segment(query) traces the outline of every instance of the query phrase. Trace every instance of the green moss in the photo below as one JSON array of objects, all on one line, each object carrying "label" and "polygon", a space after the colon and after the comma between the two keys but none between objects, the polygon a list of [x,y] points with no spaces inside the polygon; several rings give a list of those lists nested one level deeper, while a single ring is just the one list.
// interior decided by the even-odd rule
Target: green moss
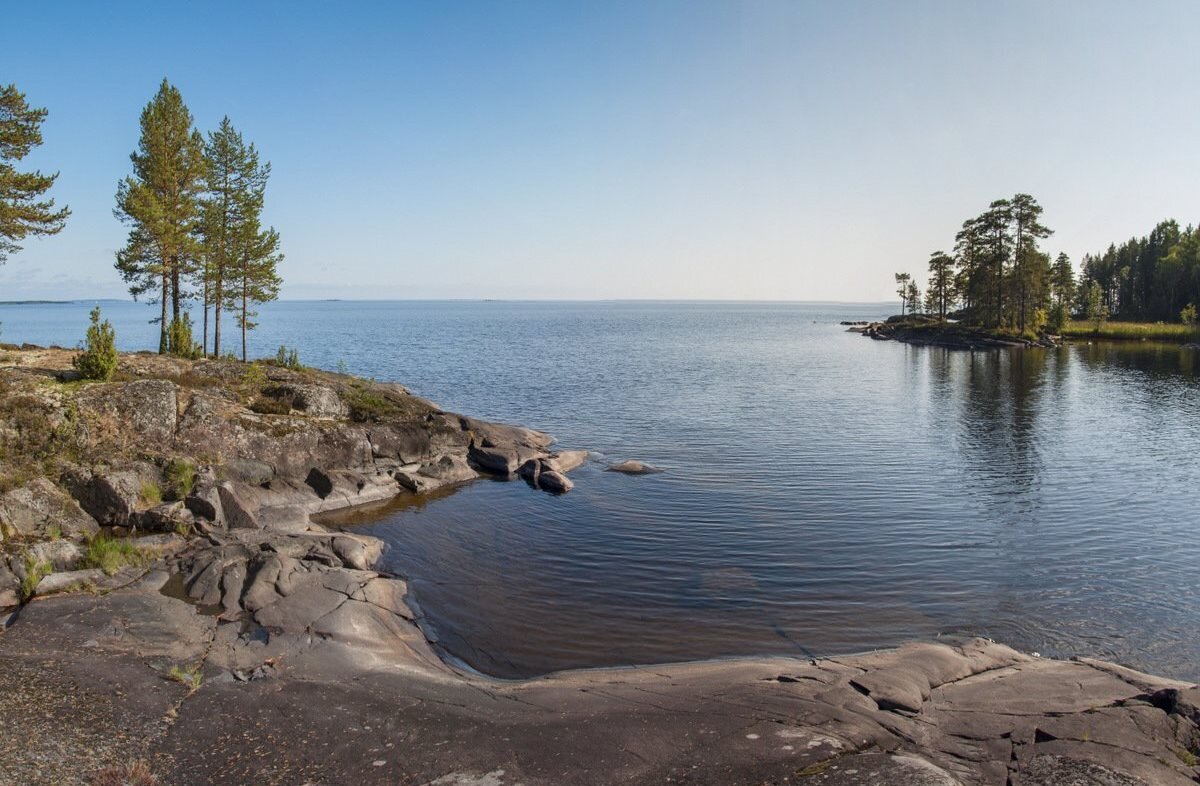
[{"label": "green moss", "polygon": [[129,566],[144,566],[149,560],[149,556],[127,539],[115,538],[102,533],[97,535],[89,542],[81,563],[84,568],[98,568],[108,575],[113,575],[123,568]]}]

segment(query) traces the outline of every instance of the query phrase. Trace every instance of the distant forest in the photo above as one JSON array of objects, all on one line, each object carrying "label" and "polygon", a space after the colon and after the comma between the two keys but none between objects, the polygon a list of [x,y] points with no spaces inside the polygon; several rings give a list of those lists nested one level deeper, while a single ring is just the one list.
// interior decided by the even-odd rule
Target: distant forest
[{"label": "distant forest", "polygon": [[913,275],[898,272],[895,277],[903,313],[923,312],[943,319],[953,317],[970,324],[1012,333],[1061,332],[1073,316],[1099,321],[1109,318],[1123,321],[1196,323],[1196,304],[1200,304],[1200,228],[1189,226],[1183,230],[1175,220],[1162,221],[1149,235],[1110,246],[1104,253],[1084,255],[1079,273],[1064,252],[1053,258],[1038,245],[1053,234],[1042,222],[1043,207],[1029,194],[1018,194],[1010,198],[993,201],[983,213],[964,222],[954,241],[953,254],[935,250],[928,261],[928,288],[922,293]]},{"label": "distant forest", "polygon": [[1085,255],[1082,261],[1082,280],[1088,284],[1095,282],[1099,287],[1103,302],[1112,318],[1127,321],[1151,321],[1178,322],[1186,308],[1200,304],[1200,228],[1189,226],[1183,230],[1175,220],[1167,220],[1160,223],[1146,236],[1130,239],[1119,245],[1111,245],[1102,253]]}]

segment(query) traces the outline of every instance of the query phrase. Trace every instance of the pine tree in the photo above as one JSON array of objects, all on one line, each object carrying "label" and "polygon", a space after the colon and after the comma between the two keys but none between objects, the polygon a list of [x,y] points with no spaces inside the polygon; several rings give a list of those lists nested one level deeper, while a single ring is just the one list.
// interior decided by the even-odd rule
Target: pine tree
[{"label": "pine tree", "polygon": [[199,209],[198,193],[204,169],[202,136],[193,129],[193,120],[178,90],[164,78],[156,95],[144,109],[140,121],[141,134],[137,150],[130,155],[134,173],[118,185],[116,215],[131,227],[126,247],[117,254],[116,266],[130,286],[132,296],[156,290],[161,304],[159,353],[170,352],[168,305],[170,300],[172,321],[177,322],[181,319],[181,303],[186,297],[183,286],[186,275],[194,268],[197,252],[194,235]]},{"label": "pine tree", "polygon": [[55,210],[54,199],[41,199],[54,183],[59,174],[46,175],[38,171],[20,172],[13,166],[43,142],[40,127],[48,114],[45,108],[30,108],[24,95],[12,84],[0,87],[0,263],[21,249],[19,242],[29,236],[44,236],[56,234],[62,230],[71,211],[66,207]]},{"label": "pine tree", "polygon": [[911,275],[907,273],[895,273],[895,281],[897,285],[897,294],[900,299],[902,308],[901,315],[904,315],[909,301],[908,297],[909,293],[908,286],[911,280]]},{"label": "pine tree", "polygon": [[278,263],[283,260],[278,233],[272,228],[261,230],[257,215],[244,225],[236,240],[237,250],[229,270],[231,296],[226,301],[226,308],[235,314],[241,331],[242,353],[243,362],[247,361],[247,333],[258,325],[252,320],[258,315],[250,306],[277,299],[281,282],[277,272]]},{"label": "pine tree", "polygon": [[208,194],[204,200],[200,230],[205,268],[203,274],[205,301],[205,342],[207,346],[207,316],[210,303],[214,312],[214,354],[219,356],[221,351],[221,312],[227,309],[229,295],[227,288],[231,269],[239,256],[239,242],[249,223],[257,221],[263,206],[266,182],[270,173],[270,163],[260,166],[258,153],[253,144],[246,144],[226,116],[216,131],[210,132],[205,148],[206,169],[205,182]]},{"label": "pine tree", "polygon": [[955,259],[940,250],[931,254],[928,265],[930,274],[927,292],[927,301],[930,306],[929,311],[937,314],[940,319],[945,320],[953,299],[954,286],[955,282],[954,269]]}]

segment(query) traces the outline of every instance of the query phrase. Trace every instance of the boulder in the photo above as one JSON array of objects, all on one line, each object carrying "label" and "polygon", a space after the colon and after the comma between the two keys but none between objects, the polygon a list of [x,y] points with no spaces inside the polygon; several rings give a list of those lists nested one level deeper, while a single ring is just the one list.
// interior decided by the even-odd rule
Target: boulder
[{"label": "boulder", "polygon": [[189,532],[195,522],[195,518],[184,502],[173,502],[158,505],[134,515],[131,520],[138,528],[152,532]]},{"label": "boulder", "polygon": [[95,472],[73,470],[64,475],[64,483],[81,507],[99,523],[106,526],[128,526],[133,515],[139,508],[144,487],[159,482],[158,471],[150,465],[139,465],[128,469]]},{"label": "boulder", "polygon": [[563,474],[555,470],[548,469],[542,471],[538,477],[537,485],[541,489],[554,494],[563,494],[569,491],[573,488],[573,482]]},{"label": "boulder", "polygon": [[98,531],[98,525],[71,497],[45,477],[37,477],[27,483],[0,496],[0,540],[6,531],[24,536],[45,537],[61,536],[70,538],[89,537]]},{"label": "boulder", "polygon": [[66,540],[53,540],[30,544],[27,549],[29,559],[36,563],[48,563],[56,571],[66,571],[73,570],[85,554],[83,550],[77,543]]},{"label": "boulder", "polygon": [[510,475],[516,472],[521,463],[519,455],[515,448],[507,447],[478,445],[473,443],[470,447],[467,457],[482,470],[493,474]]},{"label": "boulder", "polygon": [[583,465],[586,461],[589,454],[587,450],[569,450],[556,453],[544,460],[544,464],[555,471],[564,474],[572,471]]},{"label": "boulder", "polygon": [[160,445],[169,444],[173,440],[178,420],[177,388],[174,383],[160,378],[120,383],[87,386],[78,392],[76,400],[80,415],[85,422],[106,420],[117,424],[121,433],[137,440],[148,440]]},{"label": "boulder", "polygon": [[321,385],[290,383],[282,383],[264,388],[262,392],[264,396],[288,403],[290,407],[312,417],[330,419],[343,419],[349,416],[349,408],[333,388]]},{"label": "boulder", "polygon": [[607,468],[608,471],[617,472],[625,474],[638,475],[659,473],[663,471],[661,469],[637,460],[625,460],[627,461],[612,465]]},{"label": "boulder", "polygon": [[40,596],[101,586],[110,582],[108,577],[101,569],[91,569],[57,572],[44,576],[37,585],[34,591],[35,596]]}]

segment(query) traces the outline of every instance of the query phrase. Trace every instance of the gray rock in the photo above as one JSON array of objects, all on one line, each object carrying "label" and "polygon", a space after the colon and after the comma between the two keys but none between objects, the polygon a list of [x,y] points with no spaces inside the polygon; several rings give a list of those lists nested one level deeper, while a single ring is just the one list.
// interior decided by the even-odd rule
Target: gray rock
[{"label": "gray rock", "polygon": [[87,386],[78,392],[75,400],[83,420],[102,425],[113,425],[121,433],[139,440],[150,440],[157,444],[168,444],[173,440],[178,420],[177,401],[177,389],[174,383],[160,378],[127,382]]},{"label": "gray rock", "polygon": [[49,563],[55,571],[68,571],[73,570],[84,555],[84,550],[79,544],[66,540],[53,540],[30,544],[26,550],[30,559],[37,563]]},{"label": "gray rock", "polygon": [[100,569],[81,570],[52,573],[43,577],[38,583],[34,594],[39,597],[63,592],[83,590],[94,588],[111,583],[110,578]]},{"label": "gray rock", "polygon": [[27,483],[0,496],[0,541],[6,531],[26,536],[49,537],[56,535],[66,537],[89,537],[98,531],[98,525],[70,496],[44,477],[37,477]]},{"label": "gray rock", "polygon": [[637,460],[627,460],[623,462],[609,466],[606,470],[627,474],[636,475],[660,473],[661,469]]},{"label": "gray rock", "polygon": [[294,409],[316,418],[343,419],[349,416],[349,408],[334,389],[323,385],[290,383],[291,382],[265,387],[262,392],[265,396],[286,402]]},{"label": "gray rock", "polygon": [[134,513],[139,509],[143,487],[160,482],[157,468],[144,464],[125,469],[97,472],[93,473],[85,470],[73,470],[64,475],[64,483],[81,507],[99,523],[106,526],[128,526]]},{"label": "gray rock", "polygon": [[539,475],[537,481],[537,486],[541,489],[554,494],[563,494],[571,490],[574,486],[573,482],[565,475],[553,469],[545,469]]},{"label": "gray rock", "polygon": [[548,457],[544,460],[544,464],[555,471],[564,474],[572,471],[583,465],[586,461],[589,454],[587,450],[569,450],[556,453]]}]

